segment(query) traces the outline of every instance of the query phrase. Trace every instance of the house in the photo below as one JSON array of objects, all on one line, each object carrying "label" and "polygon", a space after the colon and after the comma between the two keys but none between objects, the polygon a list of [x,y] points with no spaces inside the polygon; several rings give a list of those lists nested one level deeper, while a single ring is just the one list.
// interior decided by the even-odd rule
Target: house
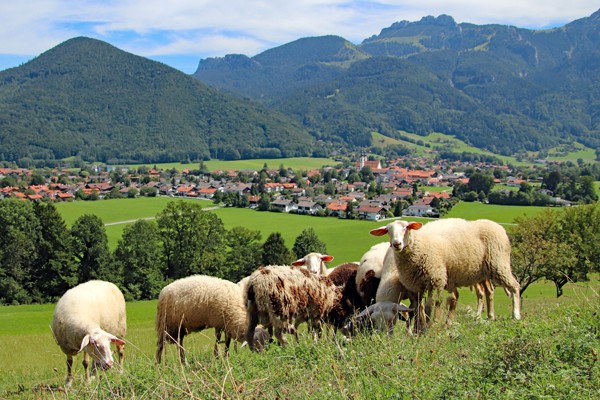
[{"label": "house", "polygon": [[426,216],[432,216],[436,214],[435,210],[429,205],[425,204],[420,204],[422,205],[412,205],[410,206],[402,212],[403,216],[415,216],[419,217]]},{"label": "house", "polygon": [[387,209],[380,205],[362,204],[358,207],[357,212],[360,219],[370,220],[377,221],[384,218],[387,211]]},{"label": "house", "polygon": [[292,201],[293,200],[283,199],[278,199],[276,200],[275,200],[270,203],[271,209],[273,211],[289,212],[297,209],[297,204]]},{"label": "house", "polygon": [[317,202],[304,200],[305,201],[299,201],[297,205],[297,212],[301,214],[316,215],[320,210],[321,212],[322,208]]},{"label": "house", "polygon": [[326,207],[330,214],[330,215],[340,217],[345,217],[347,212],[348,203],[347,202],[339,201],[333,201],[328,203]]}]

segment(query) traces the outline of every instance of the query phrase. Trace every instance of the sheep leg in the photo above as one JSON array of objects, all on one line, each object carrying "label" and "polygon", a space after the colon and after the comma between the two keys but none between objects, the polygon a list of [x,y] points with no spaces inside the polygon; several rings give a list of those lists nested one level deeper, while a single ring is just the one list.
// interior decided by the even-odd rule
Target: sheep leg
[{"label": "sheep leg", "polygon": [[90,383],[90,374],[88,368],[90,361],[90,357],[88,353],[84,352],[84,355],[82,363],[84,369],[85,379],[86,377],[86,382]]},{"label": "sheep leg", "polygon": [[447,300],[448,306],[448,313],[446,323],[446,327],[447,327],[451,326],[452,322],[453,322],[457,303],[459,296],[458,289],[454,288]]},{"label": "sheep leg", "polygon": [[188,365],[185,355],[185,350],[183,344],[185,334],[184,333],[183,329],[181,329],[178,336],[179,336],[178,341],[178,347],[180,359],[180,362],[185,365]]},{"label": "sheep leg", "polygon": [[218,357],[219,353],[218,344],[219,344],[221,340],[222,330],[218,328],[215,328],[216,343],[215,341],[215,343],[213,352],[215,357]]},{"label": "sheep leg", "polygon": [[117,352],[119,359],[119,373],[123,374],[123,370],[124,352],[124,345],[117,345]]},{"label": "sheep leg", "polygon": [[477,299],[477,308],[476,319],[481,319],[481,315],[483,311],[484,304],[483,301],[484,295],[486,296],[486,300],[488,312],[489,317],[489,301],[487,295],[487,290],[484,280],[484,282],[477,284],[473,285],[472,287],[475,292]]},{"label": "sheep leg", "polygon": [[274,331],[274,335],[277,339],[278,340],[278,344],[282,347],[285,347],[287,343],[283,336],[283,329],[281,328],[275,328]]},{"label": "sheep leg", "polygon": [[66,362],[67,366],[67,375],[66,379],[65,384],[66,387],[70,387],[72,383],[73,378],[72,377],[72,371],[73,357],[69,355],[68,354]]},{"label": "sheep leg", "polygon": [[492,285],[491,281],[487,280],[483,282],[483,286],[485,294],[486,303],[487,309],[488,320],[494,320],[496,319],[495,315],[494,304],[494,289]]},{"label": "sheep leg", "polygon": [[225,343],[225,356],[228,356],[229,352],[229,348],[231,341],[231,336],[230,338],[227,334],[226,336]]}]

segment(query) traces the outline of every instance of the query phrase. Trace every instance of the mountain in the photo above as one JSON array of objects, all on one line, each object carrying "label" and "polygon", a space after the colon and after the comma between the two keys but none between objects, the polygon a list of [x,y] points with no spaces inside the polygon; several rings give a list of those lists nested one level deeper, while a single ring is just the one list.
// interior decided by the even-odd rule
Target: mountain
[{"label": "mountain", "polygon": [[472,145],[506,155],[520,152],[545,150],[562,143],[580,142],[592,148],[600,148],[600,10],[590,16],[551,30],[531,30],[501,25],[457,24],[451,16],[425,17],[416,22],[400,21],[356,45],[338,37],[330,36],[301,39],[251,57],[239,55],[201,60],[195,78],[220,90],[261,102],[296,119],[317,138],[349,145],[368,146],[371,140],[370,132],[375,130],[388,136],[397,136],[401,130],[424,135],[435,131],[454,135]]},{"label": "mountain", "polygon": [[130,54],[101,41],[81,37],[69,40],[49,50],[22,66],[0,72],[0,161],[15,161],[21,159],[50,160],[76,156],[88,161],[133,162],[159,162],[215,158],[224,159],[301,156],[312,155],[314,140],[300,124],[281,114],[257,103],[220,93],[195,79],[163,64]]}]

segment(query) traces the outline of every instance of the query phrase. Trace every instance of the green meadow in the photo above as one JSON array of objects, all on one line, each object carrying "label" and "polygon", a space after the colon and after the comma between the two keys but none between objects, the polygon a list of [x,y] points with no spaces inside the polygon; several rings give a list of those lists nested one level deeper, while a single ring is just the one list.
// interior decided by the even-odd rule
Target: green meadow
[{"label": "green meadow", "polygon": [[[169,345],[163,363],[158,367],[154,361],[155,342],[154,321],[157,300],[127,303],[128,328],[124,375],[112,370],[102,373],[87,386],[84,382],[80,355],[74,359],[74,387],[66,393],[63,386],[66,374],[65,357],[54,342],[49,326],[54,304],[0,307],[0,399],[48,398],[141,399],[307,399],[417,398],[422,399],[495,398],[597,398],[600,373],[594,354],[600,347],[600,282],[595,274],[590,282],[566,284],[564,296],[556,299],[554,284],[539,282],[529,286],[522,299],[523,321],[510,320],[510,300],[501,289],[495,290],[495,304],[498,321],[476,320],[474,316],[475,296],[468,288],[461,289],[456,322],[450,329],[437,321],[423,337],[408,336],[400,323],[391,338],[382,334],[360,335],[350,343],[329,333],[317,343],[302,328],[298,344],[291,337],[289,347],[269,346],[265,353],[255,354],[237,345],[228,357],[213,357],[214,331],[210,329],[186,337],[185,344],[190,366],[180,366],[175,345]],[[222,220],[226,228],[240,225],[261,231],[264,239],[272,232],[281,232],[289,248],[303,229],[312,227],[335,259],[330,265],[357,260],[372,245],[383,239],[369,235],[368,231],[385,223],[294,215],[233,208],[212,209]],[[81,214],[95,213],[107,224],[153,217],[174,199],[160,197],[63,203],[57,206],[69,225]],[[535,214],[543,208],[495,206],[478,203],[459,203],[447,217],[488,218],[510,225],[517,216]],[[113,249],[126,223],[106,226]],[[213,203],[201,201],[204,208],[212,207]]]},{"label": "green meadow", "polygon": [[[263,241],[273,232],[281,233],[288,247],[292,247],[296,237],[306,228],[313,228],[321,240],[326,243],[328,251],[338,262],[356,261],[372,245],[378,242],[379,238],[369,235],[369,231],[384,224],[383,222],[356,220],[347,220],[329,217],[317,217],[282,213],[266,212],[236,208],[220,208],[209,211],[219,216],[228,230],[237,225],[261,231]],[[168,197],[156,197],[154,198],[120,199],[91,201],[82,201],[57,204],[57,207],[69,227],[82,214],[96,214],[106,225],[106,231],[111,249],[115,248],[127,223],[144,218],[153,218],[162,211],[169,201],[187,201],[199,203],[206,209],[214,208],[214,204],[208,200],[188,199],[181,200]],[[533,215],[541,211],[543,207],[503,206],[460,202],[446,217],[458,217],[468,219],[487,218],[503,224],[512,224],[517,216]],[[411,220],[424,220],[417,218],[411,218]]]},{"label": "green meadow", "polygon": [[[269,169],[277,169],[282,165],[295,171],[318,169],[324,166],[333,166],[339,163],[334,160],[329,158],[298,157],[293,158],[277,159],[261,159],[239,160],[230,161],[214,160],[203,161],[206,167],[209,171],[215,171],[220,170],[224,171],[233,170],[239,171],[246,170],[261,170],[266,164]],[[166,170],[175,169],[179,171],[186,169],[194,170],[199,168],[199,163],[190,163],[186,164],[178,163],[160,163],[156,164],[132,164],[127,166],[131,168],[137,168],[144,166],[151,168],[157,168]]]},{"label": "green meadow", "polygon": [[84,384],[81,354],[74,359],[74,386],[66,393],[63,386],[66,374],[65,357],[54,342],[49,326],[54,304],[0,307],[0,399],[92,398],[97,399],[244,399],[248,398],[273,399],[362,399],[413,398],[426,399],[501,398],[554,398],[587,399],[597,398],[600,381],[600,369],[594,355],[600,347],[600,294],[600,282],[596,279],[591,282],[566,285],[562,298],[555,298],[553,285],[543,282],[532,285],[522,298],[523,320],[518,322],[510,319],[510,301],[501,289],[495,290],[495,303],[498,320],[494,322],[474,319],[475,297],[468,289],[461,289],[455,325],[447,329],[438,320],[422,338],[407,335],[400,322],[391,337],[380,334],[360,335],[350,342],[327,335],[316,343],[305,330],[301,328],[299,344],[289,337],[289,347],[270,346],[261,355],[233,345],[229,357],[213,357],[214,333],[212,329],[189,335],[184,341],[190,366],[180,366],[175,345],[168,345],[162,365],[154,363],[155,342],[154,321],[156,300],[127,303],[128,328],[124,372],[121,376],[116,370],[103,371],[90,385]]}]

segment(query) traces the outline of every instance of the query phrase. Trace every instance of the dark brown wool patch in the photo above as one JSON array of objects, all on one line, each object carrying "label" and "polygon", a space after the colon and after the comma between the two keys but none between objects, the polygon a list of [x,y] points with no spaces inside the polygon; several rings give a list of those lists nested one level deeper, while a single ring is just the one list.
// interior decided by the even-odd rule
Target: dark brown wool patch
[{"label": "dark brown wool patch", "polygon": [[309,277],[311,273],[306,269],[302,268],[298,270],[306,277]]},{"label": "dark brown wool patch", "polygon": [[268,269],[263,267],[261,267],[257,270],[261,272],[259,273],[265,274],[269,274],[272,272]]},{"label": "dark brown wool patch", "polygon": [[269,296],[273,312],[277,315],[283,315],[283,307],[281,301],[281,297],[276,293],[270,293]]}]

